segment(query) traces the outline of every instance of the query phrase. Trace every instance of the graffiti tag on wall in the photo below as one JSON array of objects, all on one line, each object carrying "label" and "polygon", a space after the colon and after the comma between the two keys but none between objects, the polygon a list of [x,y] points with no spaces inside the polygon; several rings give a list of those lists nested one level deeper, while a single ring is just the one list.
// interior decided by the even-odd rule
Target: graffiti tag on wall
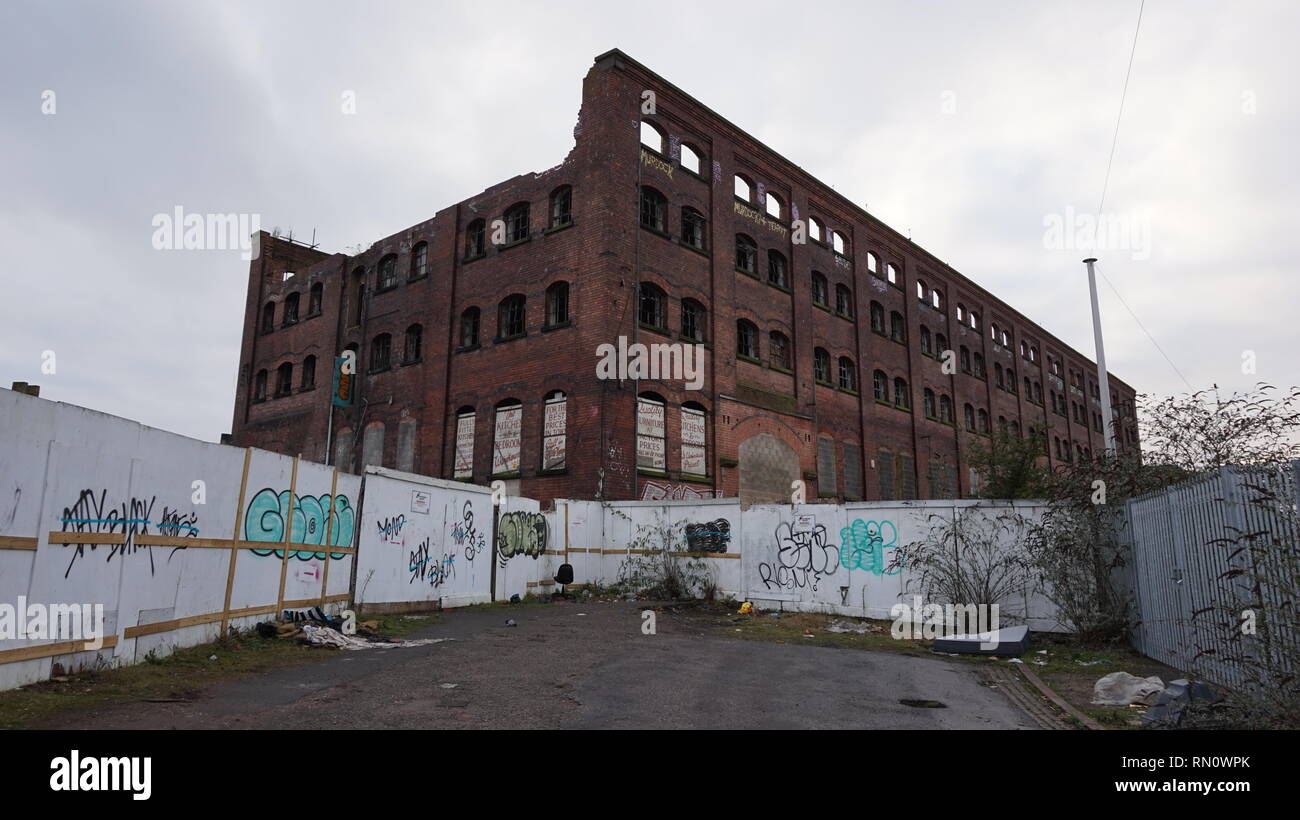
[{"label": "graffiti tag on wall", "polygon": [[714,497],[714,491],[710,489],[703,489],[684,484],[672,484],[648,480],[643,482],[643,492],[641,500],[684,500],[710,498]]},{"label": "graffiti tag on wall", "polygon": [[768,590],[775,587],[790,590],[808,587],[815,592],[823,577],[834,573],[839,569],[840,551],[834,544],[828,544],[824,525],[816,525],[812,530],[805,532],[794,532],[789,523],[783,522],[774,530],[778,553],[774,562],[763,562],[758,565],[759,576]]},{"label": "graffiti tag on wall", "polygon": [[548,532],[545,517],[539,513],[519,512],[512,512],[501,515],[498,524],[498,535],[497,544],[499,563],[504,567],[509,559],[517,555],[526,555],[535,559],[540,557],[547,547]]},{"label": "graffiti tag on wall", "polygon": [[466,500],[463,509],[462,519],[453,526],[451,536],[455,545],[463,549],[466,561],[472,562],[478,553],[486,549],[486,539],[483,533],[474,527],[474,514],[470,500]]},{"label": "graffiti tag on wall", "polygon": [[431,554],[430,539],[426,538],[413,550],[409,553],[408,570],[410,574],[408,582],[412,584],[418,581],[428,583],[431,587],[436,588],[453,579],[455,574],[455,552],[434,558]]},{"label": "graffiti tag on wall", "polygon": [[[346,496],[340,495],[332,497],[327,493],[318,496],[299,496],[293,505],[290,542],[313,545],[325,543],[328,513],[333,502],[333,524],[328,546],[347,547],[351,545],[355,519],[354,509]],[[289,517],[290,493],[286,490],[278,493],[270,488],[264,488],[254,495],[246,510],[244,524],[244,540],[258,542],[283,543],[285,534],[285,520]],[[300,560],[325,559],[326,551],[292,550],[290,555]],[[284,557],[284,549],[252,549],[252,553],[259,556]],[[345,557],[346,553],[329,553],[329,557],[336,560]]]},{"label": "graffiti tag on wall", "polygon": [[[105,562],[111,562],[114,557],[134,554],[145,550],[149,554],[151,576],[155,571],[152,547],[138,546],[133,542],[136,535],[150,534],[150,526],[154,527],[158,535],[178,537],[194,537],[198,536],[197,513],[182,513],[164,506],[157,522],[152,520],[156,497],[130,499],[112,507],[105,504],[107,489],[100,489],[98,496],[91,488],[80,491],[77,501],[71,506],[64,508],[60,517],[63,532],[117,534],[125,534],[125,543],[107,545],[92,543],[75,544],[64,578],[68,577],[75,563],[86,554],[87,548],[93,553],[99,546],[110,546]],[[172,547],[168,556],[169,560],[178,551],[185,547]]]},{"label": "graffiti tag on wall", "polygon": [[897,530],[894,524],[887,520],[879,521],[865,521],[858,519],[848,526],[841,529],[840,563],[848,570],[861,569],[877,575],[893,575],[901,572],[901,567],[897,567],[891,571],[886,571],[885,549],[896,549]]},{"label": "graffiti tag on wall", "polygon": [[702,523],[686,523],[685,528],[685,535],[689,552],[726,552],[731,539],[729,520],[720,518],[710,522]]}]

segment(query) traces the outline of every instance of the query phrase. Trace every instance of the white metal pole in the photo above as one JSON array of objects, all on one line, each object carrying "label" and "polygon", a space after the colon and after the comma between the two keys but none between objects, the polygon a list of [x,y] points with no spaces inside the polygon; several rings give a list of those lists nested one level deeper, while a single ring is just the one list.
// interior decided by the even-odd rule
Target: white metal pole
[{"label": "white metal pole", "polygon": [[1087,267],[1092,313],[1098,380],[1102,410],[1105,446],[1107,454],[1113,456],[1116,449],[1116,440],[1114,432],[1112,412],[1100,317],[1094,266],[1097,258],[1088,258],[1083,261]]}]

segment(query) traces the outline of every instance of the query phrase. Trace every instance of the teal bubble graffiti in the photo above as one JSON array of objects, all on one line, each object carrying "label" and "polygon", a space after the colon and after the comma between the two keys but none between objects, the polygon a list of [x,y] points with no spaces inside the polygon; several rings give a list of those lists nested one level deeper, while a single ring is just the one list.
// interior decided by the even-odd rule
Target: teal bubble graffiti
[{"label": "teal bubble graffiti", "polygon": [[861,569],[877,575],[893,575],[901,572],[901,566],[886,572],[884,552],[888,548],[896,548],[897,530],[894,524],[888,520],[880,521],[865,521],[858,519],[840,530],[841,544],[840,551],[841,565],[850,570]]},{"label": "teal bubble graffiti", "polygon": [[[244,526],[244,540],[268,543],[280,543],[284,542],[285,522],[291,506],[290,542],[297,544],[320,545],[325,542],[327,529],[331,531],[327,546],[347,547],[351,545],[355,519],[355,514],[348,498],[341,495],[332,497],[328,493],[317,496],[301,496],[291,505],[289,491],[276,492],[270,488],[264,488],[254,495],[246,510]],[[300,560],[323,559],[327,557],[326,551],[292,550],[289,555]],[[253,555],[283,557],[284,549],[252,549]],[[346,553],[329,552],[328,557],[336,560],[345,557]],[[328,513],[332,504],[334,512],[334,521],[331,528],[328,521]]]}]

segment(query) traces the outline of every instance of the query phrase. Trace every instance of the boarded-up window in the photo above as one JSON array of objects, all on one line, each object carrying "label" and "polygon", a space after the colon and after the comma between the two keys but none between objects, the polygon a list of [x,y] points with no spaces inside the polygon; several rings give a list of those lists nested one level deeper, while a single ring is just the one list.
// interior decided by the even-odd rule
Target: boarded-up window
[{"label": "boarded-up window", "polygon": [[520,470],[522,404],[498,407],[496,411],[494,434],[492,475],[516,473]]},{"label": "boarded-up window", "polygon": [[684,406],[681,410],[681,472],[697,475],[707,475],[707,459],[705,413],[701,410]]},{"label": "boarded-up window", "polygon": [[860,449],[856,446],[844,443],[843,448],[844,472],[844,493],[846,497],[850,496],[856,499],[863,498]]},{"label": "boarded-up window", "polygon": [[566,467],[566,397],[561,392],[547,399],[544,406],[543,431],[543,470],[560,470]]},{"label": "boarded-up window", "polygon": [[915,472],[913,465],[913,457],[909,455],[899,454],[897,461],[898,467],[898,484],[901,499],[917,499]]},{"label": "boarded-up window", "polygon": [[475,433],[475,412],[463,412],[458,417],[453,477],[458,479],[465,478],[473,478],[473,456]]},{"label": "boarded-up window", "polygon": [[878,471],[880,483],[880,500],[895,500],[894,482],[895,474],[895,464],[893,454],[885,450],[880,450],[878,456]]},{"label": "boarded-up window", "polygon": [[417,422],[413,419],[406,419],[399,422],[398,431],[396,466],[398,470],[409,472],[413,471],[415,460],[415,451]]},{"label": "boarded-up window", "polygon": [[823,497],[831,497],[836,495],[837,490],[834,440],[819,437],[817,451],[817,470],[818,496]]},{"label": "boarded-up window", "polygon": [[363,433],[362,450],[363,468],[367,466],[384,466],[383,460],[384,450],[385,426],[381,423],[372,423],[367,425]]},{"label": "boarded-up window", "polygon": [[639,397],[637,416],[637,467],[658,470],[666,470],[665,433],[665,408],[662,402],[646,397]]}]

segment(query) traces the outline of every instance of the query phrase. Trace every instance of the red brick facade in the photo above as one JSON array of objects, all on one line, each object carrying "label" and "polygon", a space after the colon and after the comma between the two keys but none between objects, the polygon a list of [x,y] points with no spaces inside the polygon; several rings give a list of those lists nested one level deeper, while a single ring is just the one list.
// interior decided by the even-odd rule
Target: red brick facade
[{"label": "red brick facade", "polygon": [[[500,476],[529,497],[640,497],[673,487],[734,497],[741,490],[741,444],[757,434],[773,436],[796,454],[808,497],[927,498],[973,490],[963,455],[971,437],[1006,424],[1047,429],[1051,463],[1104,449],[1093,364],[1016,311],[632,59],[616,51],[599,56],[586,78],[573,151],[552,170],[513,178],[353,255],[324,253],[262,233],[260,256],[252,262],[231,440],[357,470],[364,461],[451,479],[454,473],[458,411],[475,412],[472,479],[482,484]],[[701,306],[706,368],[701,390],[687,390],[681,380],[606,380],[595,377],[601,344],[691,342],[682,334],[682,300]],[[637,395],[653,393],[665,401],[664,470],[637,469]],[[522,404],[518,471],[492,476],[496,407],[503,402]],[[682,474],[682,403],[706,410],[706,475]],[[544,399],[559,390],[564,398],[564,468],[542,470]],[[354,405],[329,412],[333,359],[351,346],[358,358]],[[1137,447],[1132,389],[1112,376],[1110,386],[1121,447]],[[663,291],[663,321],[639,322],[639,288],[647,284]],[[523,334],[502,339],[501,303],[523,296]],[[694,209],[705,221],[703,251],[687,242],[682,208]],[[662,228],[642,226],[642,188],[660,196]],[[548,316],[548,287],[567,282],[567,317]],[[477,345],[461,346],[462,314],[480,309]],[[738,269],[737,234],[755,246],[756,275]],[[756,329],[756,357],[737,356],[741,319]],[[553,196],[565,185],[570,189],[570,219],[553,220]],[[664,135],[661,153],[640,144],[643,119]],[[949,398],[952,422],[926,416],[925,390],[934,391],[936,416]],[[469,255],[471,226],[481,218],[485,233],[482,255]],[[769,282],[772,251],[785,259],[785,282]],[[830,385],[815,379],[814,357],[825,350]],[[788,339],[788,370],[772,344],[774,331]],[[958,367],[950,374],[941,367],[940,334]],[[737,173],[754,186],[748,203],[734,193]],[[813,272],[825,277],[825,305],[814,303]],[[682,165],[682,144],[699,156],[698,175]],[[408,328],[420,328],[418,358],[408,359]],[[387,333],[390,366],[370,367]],[[522,202],[530,206],[527,222],[509,220],[507,211]],[[875,398],[873,373],[886,376],[887,402]],[[288,390],[277,396],[278,373],[291,364]],[[315,357],[314,387],[303,379],[308,356]],[[497,244],[494,229],[527,231]],[[771,194],[780,202],[780,218],[765,215]],[[299,300],[297,321],[286,322],[292,293]],[[764,459],[786,448],[765,437]],[[775,493],[789,475],[779,472],[766,487]],[[643,114],[647,90],[654,92],[654,114]],[[816,219],[823,236],[801,241]],[[965,406],[971,405],[976,430],[967,430]],[[894,387],[905,380],[903,409]],[[273,315],[269,333],[263,324],[268,304]],[[1015,391],[997,386],[998,370]],[[257,394],[265,370],[265,399]]]}]

